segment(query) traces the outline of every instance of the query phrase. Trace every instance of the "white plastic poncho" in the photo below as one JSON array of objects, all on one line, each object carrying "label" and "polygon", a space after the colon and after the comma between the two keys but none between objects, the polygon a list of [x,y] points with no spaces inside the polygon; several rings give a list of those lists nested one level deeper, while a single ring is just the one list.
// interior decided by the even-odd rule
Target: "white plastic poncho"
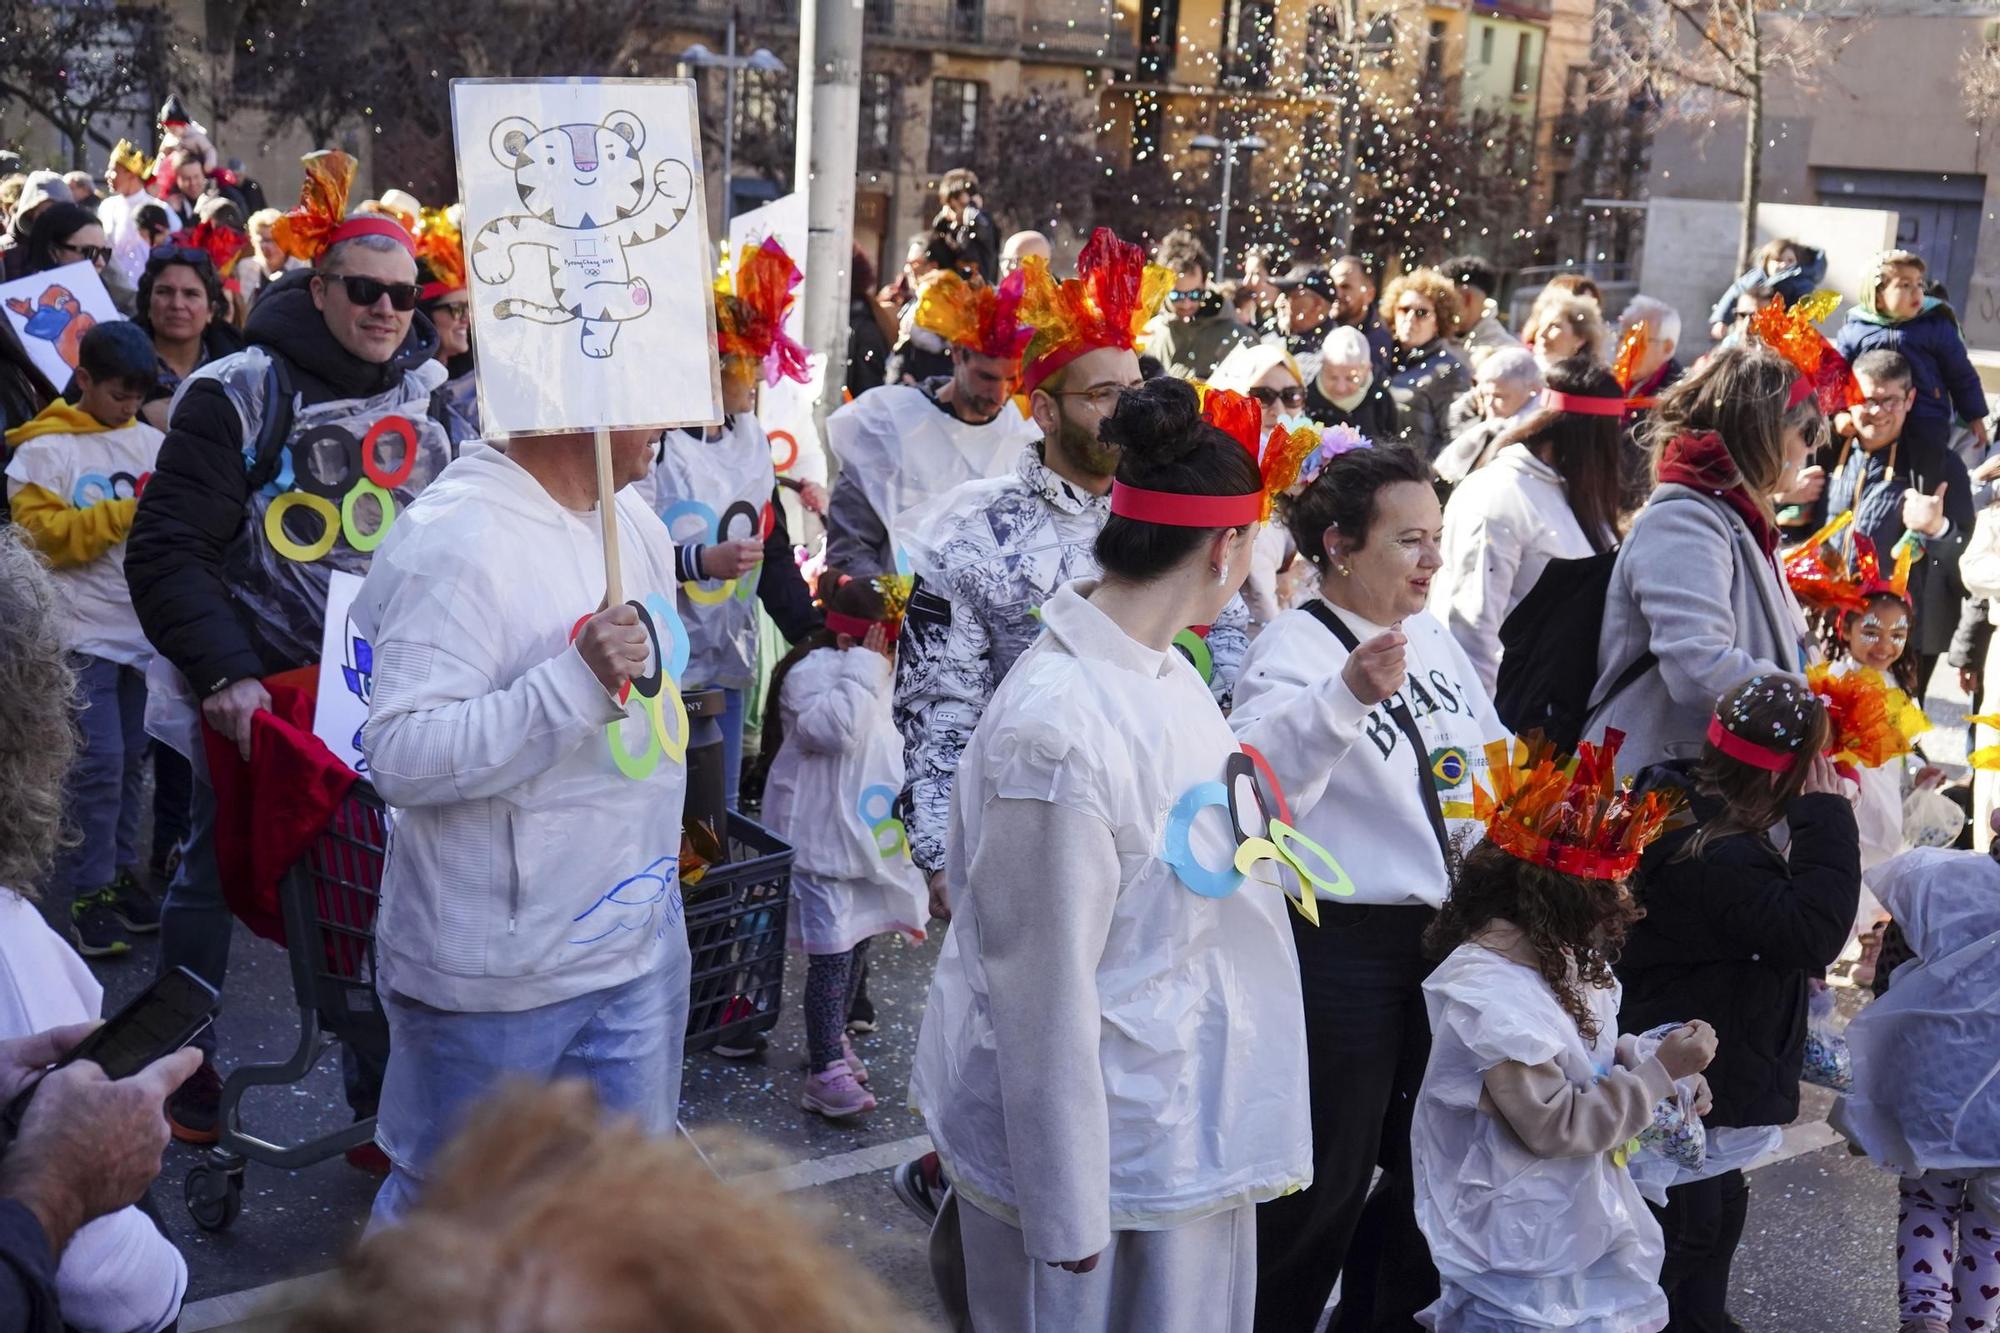
[{"label": "white plastic poncho", "polygon": [[893,666],[882,655],[858,646],[847,650],[817,648],[787,672],[779,697],[784,739],[769,772],[763,809],[770,827],[794,847],[793,905],[789,920],[791,941],[811,955],[841,953],[876,935],[896,930],[921,941],[928,916],[927,890],[911,859],[903,826],[892,810],[905,775],[902,748],[890,718]]},{"label": "white plastic poncho", "polygon": [[[1300,987],[1286,899],[1274,886],[1252,882],[1225,897],[1202,897],[1184,885],[1165,858],[1170,813],[1184,794],[1220,784],[1237,745],[1197,672],[1176,652],[1156,653],[1133,642],[1086,600],[1089,582],[1065,586],[1042,607],[1047,633],[1023,654],[1001,684],[964,755],[958,772],[950,862],[954,915],[935,971],[913,1069],[910,1104],[921,1112],[954,1186],[971,1204],[1033,1236],[1049,1219],[1020,1219],[1016,1181],[1048,1163],[1011,1155],[1006,1101],[1046,1095],[1038,1071],[1010,1068],[997,1048],[981,935],[981,886],[964,882],[989,801],[1004,798],[1045,801],[1089,814],[1115,835],[1121,880],[1094,978],[1101,1018],[1102,1108],[1108,1127],[1108,1219],[1110,1230],[1163,1230],[1302,1188],[1311,1178],[1311,1145]],[[1234,854],[1233,830],[1219,817],[1193,821],[1189,841],[1202,866],[1228,866]],[[1103,1227],[1101,1219],[1074,1219],[1074,1231]]]},{"label": "white plastic poncho", "polygon": [[1868,874],[1868,884],[1903,930],[1918,958],[1897,968],[1888,991],[1849,1023],[1845,1035],[1853,1058],[1855,1090],[1837,1103],[1830,1121],[1880,1163],[1906,1176],[1933,1170],[2000,1168],[2000,865],[1981,853],[1918,849],[1894,858]]},{"label": "white plastic poncho", "polygon": [[[696,543],[706,546],[746,538],[763,540],[775,479],[768,439],[754,416],[744,413],[732,416],[720,439],[710,441],[684,430],[671,430],[664,435],[661,459],[648,479],[650,500],[678,546]],[[675,600],[692,642],[686,679],[692,684],[745,690],[756,681],[757,630],[756,599],[762,564],[732,580],[683,582]]]},{"label": "white plastic poncho", "polygon": [[1010,469],[1021,449],[1042,434],[1011,400],[991,422],[976,425],[963,422],[914,386],[885,385],[864,393],[826,418],[827,442],[846,473],[854,478],[896,544],[904,539],[898,521],[913,508],[967,481],[998,476]]},{"label": "white plastic poncho", "polygon": [[1453,952],[1423,985],[1434,1041],[1411,1128],[1417,1217],[1443,1281],[1443,1296],[1426,1314],[1428,1327],[1459,1333],[1558,1328],[1598,1333],[1662,1328],[1669,1310],[1657,1282],[1664,1255],[1663,1236],[1628,1172],[1608,1154],[1548,1160],[1532,1154],[1496,1115],[1480,1109],[1486,1071],[1509,1060],[1533,1066],[1553,1060],[1573,1083],[1586,1087],[1610,1071],[1615,1056],[1619,987],[1588,991],[1601,1034],[1588,1046],[1538,973],[1482,946],[1466,943]]}]

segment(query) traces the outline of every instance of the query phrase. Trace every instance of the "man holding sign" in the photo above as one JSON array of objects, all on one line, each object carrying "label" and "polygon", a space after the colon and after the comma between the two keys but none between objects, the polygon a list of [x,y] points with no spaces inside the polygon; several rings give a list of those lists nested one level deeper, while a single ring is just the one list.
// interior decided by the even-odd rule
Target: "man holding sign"
[{"label": "man holding sign", "polygon": [[[469,445],[383,543],[351,613],[372,646],[373,677],[361,746],[378,793],[399,812],[376,919],[377,986],[392,1036],[375,1136],[392,1169],[374,1205],[374,1226],[393,1224],[419,1197],[436,1155],[472,1105],[505,1078],[587,1078],[603,1106],[664,1134],[676,1121],[691,969],[679,878],[689,722],[681,691],[692,647],[674,597],[687,571],[663,522],[634,483],[648,475],[662,428],[722,418],[700,195],[674,197],[676,225],[635,239],[615,270],[622,294],[602,291],[577,319],[556,319],[544,249],[573,262],[557,284],[583,280],[593,236],[636,236],[634,218],[663,207],[642,183],[679,176],[667,164],[697,160],[690,84],[675,80],[455,81],[452,99],[481,354],[475,366],[484,427],[505,446]],[[522,190],[577,191],[547,211],[558,223],[530,227]],[[676,337],[683,377],[640,373]],[[535,262],[482,261],[480,237]],[[588,211],[590,237],[554,234]],[[533,392],[515,392],[541,366]]]}]

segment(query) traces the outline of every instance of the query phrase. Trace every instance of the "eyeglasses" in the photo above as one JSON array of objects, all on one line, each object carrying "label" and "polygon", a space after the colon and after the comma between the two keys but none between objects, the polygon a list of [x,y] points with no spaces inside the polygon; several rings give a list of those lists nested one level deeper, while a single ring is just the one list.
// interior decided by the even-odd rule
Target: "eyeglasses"
[{"label": "eyeglasses", "polygon": [[58,242],[52,248],[81,256],[82,258],[99,265],[108,263],[114,251],[108,246],[85,246],[73,245],[66,242]]},{"label": "eyeglasses", "polygon": [[1907,403],[1906,393],[1900,393],[1893,395],[1885,396],[1867,397],[1862,400],[1862,405],[1879,412],[1887,412],[1905,407]]},{"label": "eyeglasses", "polygon": [[1169,302],[1177,302],[1200,301],[1206,296],[1206,292],[1200,288],[1193,289],[1175,289],[1169,292],[1168,297]]},{"label": "eyeglasses", "polygon": [[1397,316],[1401,317],[1405,316],[1418,319],[1429,318],[1435,316],[1435,310],[1428,306],[1399,306],[1396,311]]},{"label": "eyeglasses", "polygon": [[1115,409],[1120,395],[1136,385],[1111,383],[1099,385],[1083,390],[1057,391],[1054,396],[1059,398],[1078,397],[1085,399],[1095,409],[1101,413],[1108,414]]},{"label": "eyeglasses", "polygon": [[385,283],[375,279],[356,275],[325,275],[329,281],[338,280],[344,289],[348,301],[359,307],[372,307],[386,295],[393,309],[399,312],[412,311],[416,306],[422,288],[416,283]]},{"label": "eyeglasses", "polygon": [[1247,389],[1247,394],[1264,408],[1269,408],[1281,402],[1288,409],[1297,410],[1303,407],[1306,396],[1304,388],[1299,386],[1292,386],[1279,389],[1260,385]]}]

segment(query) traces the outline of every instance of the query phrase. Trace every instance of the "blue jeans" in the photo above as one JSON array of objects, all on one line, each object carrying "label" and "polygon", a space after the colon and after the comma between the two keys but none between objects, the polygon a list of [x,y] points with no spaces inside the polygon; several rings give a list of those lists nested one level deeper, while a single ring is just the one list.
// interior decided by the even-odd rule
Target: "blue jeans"
[{"label": "blue jeans", "polygon": [[734,811],[739,809],[746,691],[724,687],[725,709],[720,722],[723,740],[724,762],[725,803],[727,809]]},{"label": "blue jeans", "polygon": [[[216,805],[205,762],[198,756],[193,761],[193,780],[189,805],[189,829],[180,860],[162,903],[160,969],[162,974],[184,965],[220,991],[223,987],[234,921],[224,898],[215,859],[214,840]],[[211,1057],[215,1050],[215,1026],[211,1023],[193,1042]]]},{"label": "blue jeans", "polygon": [[119,871],[136,869],[140,863],[137,847],[148,746],[144,723],[147,694],[144,671],[101,658],[75,653],[67,655],[78,680],[74,703],[81,744],[65,785],[68,816],[81,840],[58,857],[53,882],[61,903],[111,884]]},{"label": "blue jeans", "polygon": [[684,1037],[688,1012],[690,969],[686,949],[670,939],[668,959],[659,968],[620,986],[517,1012],[450,1012],[380,989],[390,1027],[390,1051],[376,1127],[376,1140],[393,1165],[375,1199],[369,1230],[398,1222],[416,1201],[433,1160],[472,1110],[495,1086],[513,1075],[543,1081],[565,1078],[587,1079],[606,1111],[634,1115],[651,1134],[670,1134],[677,1119]]}]

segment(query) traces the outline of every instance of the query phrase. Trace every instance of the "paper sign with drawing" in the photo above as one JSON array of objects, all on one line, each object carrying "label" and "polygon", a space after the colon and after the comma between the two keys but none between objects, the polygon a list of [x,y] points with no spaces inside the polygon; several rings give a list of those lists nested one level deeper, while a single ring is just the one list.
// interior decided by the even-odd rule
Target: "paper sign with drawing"
[{"label": "paper sign with drawing", "polygon": [[452,102],[471,293],[479,335],[478,389],[485,428],[492,434],[668,426],[721,420],[720,386],[714,343],[710,263],[693,84],[687,80],[454,80]]},{"label": "paper sign with drawing", "polygon": [[0,284],[0,308],[4,308],[9,328],[34,365],[58,393],[66,388],[75,369],[82,337],[97,323],[121,319],[94,266],[86,260]]}]

